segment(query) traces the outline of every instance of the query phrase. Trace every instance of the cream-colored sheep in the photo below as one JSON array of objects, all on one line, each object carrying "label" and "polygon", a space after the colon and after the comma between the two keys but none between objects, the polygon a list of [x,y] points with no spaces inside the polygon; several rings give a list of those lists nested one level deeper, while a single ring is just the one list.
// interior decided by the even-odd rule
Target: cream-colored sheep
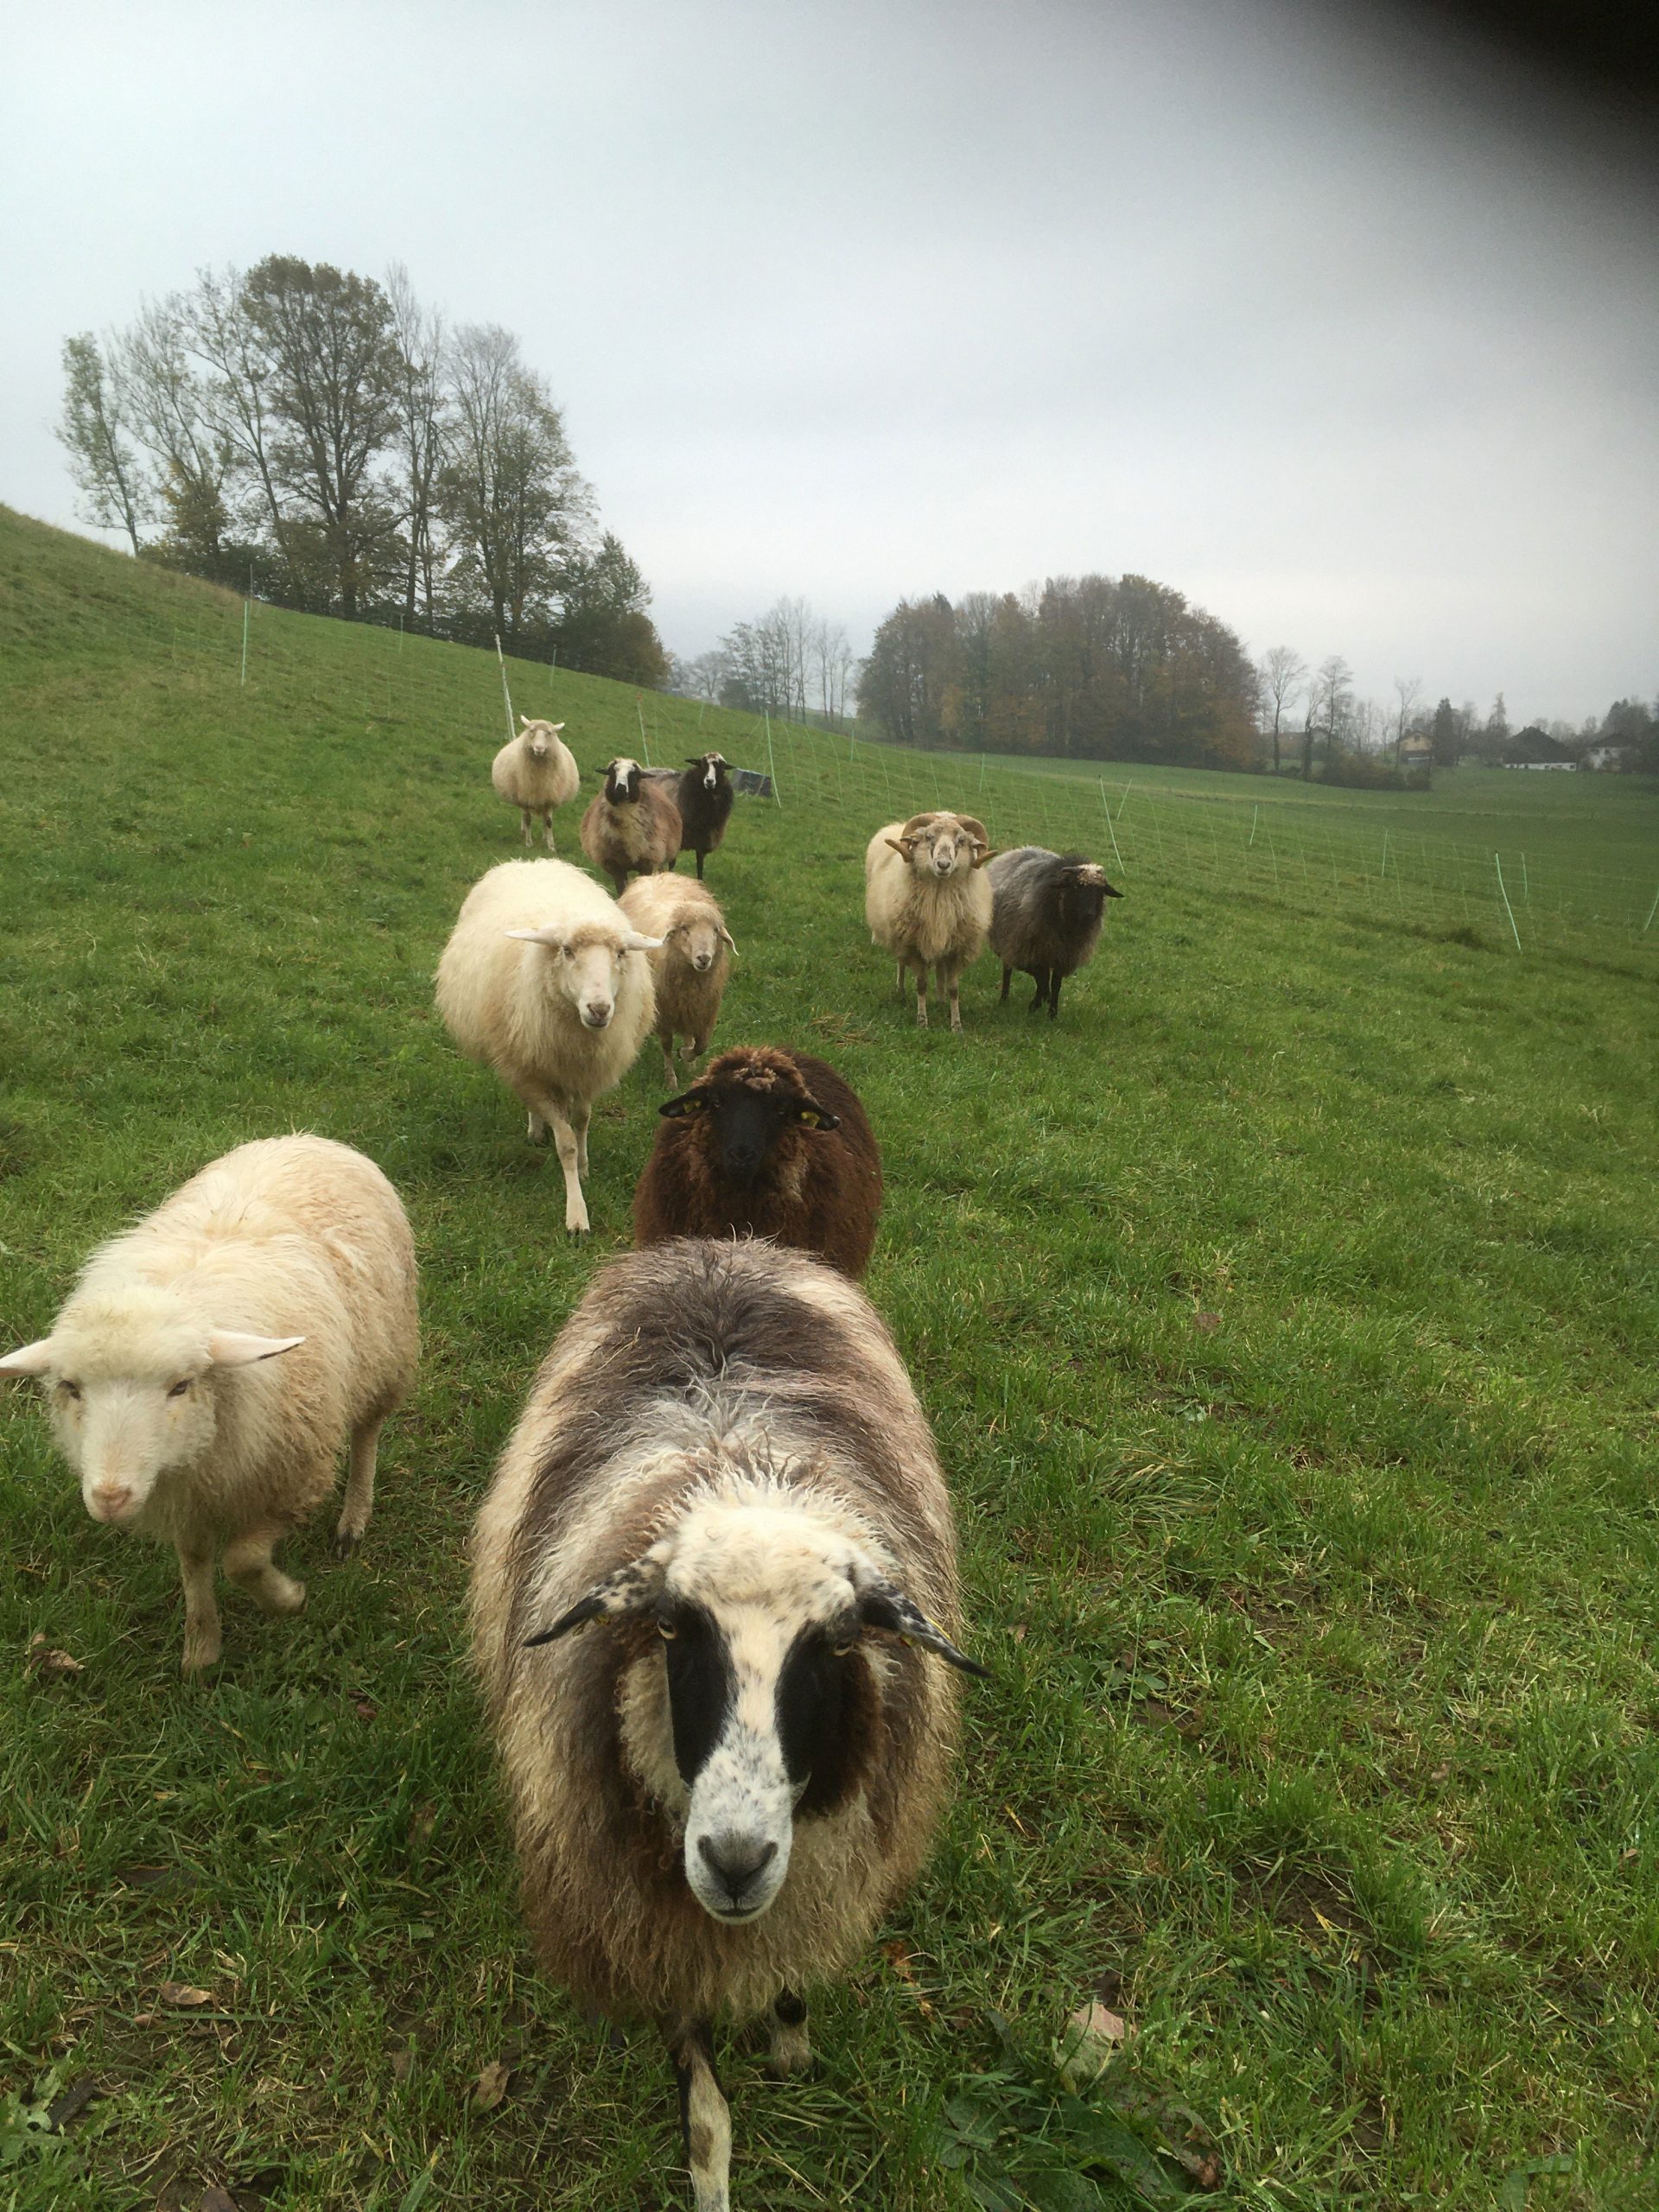
[{"label": "cream-colored sheep", "polygon": [[701,1058],[709,1047],[736,948],[717,903],[700,881],[669,874],[640,877],[622,895],[619,905],[639,931],[662,940],[660,950],[651,955],[656,996],[656,1027],[664,1058],[664,1082],[672,1090],[677,1080],[672,1059],[676,1035],[686,1037],[683,1057],[689,1061]]},{"label": "cream-colored sheep", "polygon": [[992,887],[982,870],[993,855],[984,826],[976,817],[929,811],[882,828],[870,841],[866,857],[867,918],[874,942],[884,947],[898,962],[898,987],[902,996],[907,969],[917,974],[917,1024],[927,1027],[927,966],[935,965],[940,990],[949,995],[951,1030],[960,1031],[959,977],[962,970],[984,950],[995,907]]},{"label": "cream-colored sheep", "polygon": [[174,1543],[187,1602],[183,1668],[192,1673],[217,1662],[222,1643],[214,1594],[214,1559],[222,1546],[225,1572],[269,1612],[297,1611],[306,1592],[272,1564],[274,1545],[333,1491],[339,1446],[350,1437],[350,1469],[336,1539],[342,1557],[357,1547],[371,1514],[379,1430],[411,1388],[418,1352],[416,1262],[409,1224],[395,1190],[372,1162],[348,1147],[316,1136],[296,1135],[249,1142],[204,1168],[143,1221],[93,1253],[48,1337],[0,1359],[0,1372],[40,1377],[59,1446],[77,1473],[90,1516]]},{"label": "cream-colored sheep", "polygon": [[566,1183],[566,1230],[584,1234],[590,1226],[580,1179],[588,1173],[587,1135],[593,1101],[615,1085],[632,1064],[653,1022],[654,993],[647,955],[659,942],[633,929],[614,900],[580,870],[562,861],[546,859],[504,862],[486,874],[468,894],[436,970],[436,1003],[446,1026],[462,1052],[492,1067],[525,1105],[532,1142],[551,1128]]},{"label": "cream-colored sheep", "polygon": [[521,732],[497,752],[492,766],[492,784],[499,797],[521,810],[524,844],[532,844],[531,817],[540,817],[549,851],[556,850],[551,817],[554,810],[576,796],[580,772],[574,757],[558,736],[565,724],[529,720],[520,715]]}]

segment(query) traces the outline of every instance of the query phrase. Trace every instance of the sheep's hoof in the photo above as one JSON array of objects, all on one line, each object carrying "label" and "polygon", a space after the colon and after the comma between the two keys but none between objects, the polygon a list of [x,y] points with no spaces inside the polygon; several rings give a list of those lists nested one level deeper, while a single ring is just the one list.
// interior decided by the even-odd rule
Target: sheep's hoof
[{"label": "sheep's hoof", "polygon": [[221,1637],[217,1627],[210,1633],[191,1629],[187,1625],[181,1669],[186,1677],[199,1675],[217,1664],[221,1657]]},{"label": "sheep's hoof", "polygon": [[804,2077],[817,2072],[817,2064],[807,2033],[803,2030],[782,2031],[774,2038],[766,2061],[769,2072],[778,2080]]},{"label": "sheep's hoof", "polygon": [[340,1562],[347,1560],[359,1549],[365,1531],[359,1529],[353,1530],[342,1525],[337,1531],[334,1546],[334,1557]]}]

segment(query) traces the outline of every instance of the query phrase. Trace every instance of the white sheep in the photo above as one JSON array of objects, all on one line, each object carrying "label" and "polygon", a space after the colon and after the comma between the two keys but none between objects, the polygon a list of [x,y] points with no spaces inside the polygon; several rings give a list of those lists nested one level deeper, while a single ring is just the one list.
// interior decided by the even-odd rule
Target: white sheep
[{"label": "white sheep", "polygon": [[954,1667],[983,1672],[957,1649],[954,1517],[931,1432],[891,1339],[871,1305],[846,1278],[802,1253],[751,1240],[678,1239],[618,1260],[604,1268],[543,1362],[478,1517],[471,1583],[475,1656],[508,1783],[526,1916],[541,1964],[588,2008],[658,2023],[679,2078],[686,2144],[699,2212],[728,2212],[730,2122],[712,2063],[715,2016],[770,2016],[774,2069],[791,2073],[810,2063],[804,1991],[847,1972],[925,1859],[948,1779],[958,1720]]},{"label": "white sheep", "polygon": [[665,1084],[671,1089],[677,1080],[672,1058],[676,1036],[685,1036],[684,1059],[700,1059],[709,1049],[736,948],[716,900],[701,882],[671,874],[641,876],[625,891],[619,903],[637,930],[661,940],[661,949],[651,956],[656,996],[656,1028],[663,1055]]},{"label": "white sheep", "polygon": [[224,1571],[270,1613],[299,1611],[306,1591],[272,1564],[274,1545],[333,1491],[339,1446],[349,1436],[351,1465],[336,1538],[341,1557],[357,1547],[371,1515],[379,1430],[411,1387],[418,1353],[416,1262],[409,1224],[397,1192],[375,1165],[352,1148],[314,1135],[294,1135],[247,1143],[202,1169],[138,1225],[95,1251],[47,1338],[0,1358],[0,1372],[41,1378],[59,1446],[77,1473],[91,1517],[173,1542],[179,1558],[186,1607],[184,1671],[215,1664],[222,1645],[214,1593],[214,1557],[222,1545]]},{"label": "white sheep", "polygon": [[580,772],[575,759],[559,736],[565,724],[519,717],[522,731],[496,752],[490,775],[496,794],[521,810],[524,844],[532,843],[531,817],[540,817],[549,851],[556,850],[551,813],[577,795]]},{"label": "white sheep", "polygon": [[538,1141],[551,1128],[565,1180],[567,1230],[584,1234],[590,1225],[580,1179],[588,1172],[587,1138],[593,1102],[617,1084],[632,1064],[652,1023],[655,999],[647,955],[660,942],[633,929],[613,899],[580,870],[563,861],[547,859],[504,862],[487,873],[467,895],[436,971],[436,1003],[444,1023],[464,1053],[492,1067],[527,1108],[530,1140]]},{"label": "white sheep", "polygon": [[873,940],[898,961],[898,988],[902,997],[907,969],[917,974],[917,1024],[927,1027],[927,967],[936,966],[939,988],[949,996],[951,1030],[961,1031],[959,980],[961,971],[984,950],[995,906],[990,884],[982,871],[992,855],[984,825],[974,817],[928,811],[884,827],[871,839],[866,855],[866,913]]}]

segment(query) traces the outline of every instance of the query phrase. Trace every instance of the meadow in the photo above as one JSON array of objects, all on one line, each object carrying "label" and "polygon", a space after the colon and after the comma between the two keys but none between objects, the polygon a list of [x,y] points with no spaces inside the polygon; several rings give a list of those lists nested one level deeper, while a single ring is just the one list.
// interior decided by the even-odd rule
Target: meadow
[{"label": "meadow", "polygon": [[[741,950],[716,1040],[794,1043],[833,1059],[863,1096],[884,1149],[889,1196],[868,1287],[909,1363],[959,1500],[969,1642],[994,1675],[971,1689],[959,1787],[929,1872],[858,1974],[815,2006],[816,2076],[772,2084],[756,2048],[728,2047],[738,2212],[1160,2205],[1649,2212],[1659,2196],[1659,1554],[1654,1348],[1659,1338],[1659,924],[1643,934],[1639,884],[1659,884],[1659,795],[1593,780],[1459,773],[1423,802],[1137,770],[1066,777],[836,741],[510,661],[514,708],[559,718],[585,772],[621,751],[671,761],[707,744],[776,775],[777,801],[744,800],[709,874]],[[565,1238],[559,1172],[493,1077],[460,1059],[433,1014],[429,977],[465,889],[519,836],[487,781],[505,713],[494,656],[253,607],[238,601],[0,512],[0,1337],[41,1335],[86,1250],[213,1155],[252,1135],[311,1128],[368,1151],[404,1193],[423,1260],[425,1356],[416,1402],[387,1428],[375,1519],[356,1560],[334,1564],[324,1518],[284,1552],[310,1600],[291,1624],[224,1593],[225,1661],[206,1682],[184,1683],[175,1560],[87,1519],[27,1389],[0,1394],[0,2212],[498,2208],[664,2212],[688,2202],[671,2085],[654,2037],[586,2023],[531,1967],[466,1654],[463,1603],[469,1521],[537,1362],[627,1224],[660,1093],[651,1053],[594,1116],[589,1241]],[[1053,1025],[1000,1003],[988,958],[963,981],[964,1034],[918,1033],[861,923],[861,852],[873,829],[937,798],[981,812],[996,841],[1084,845],[1127,892]],[[1455,879],[1366,874],[1382,827],[1529,859],[1534,918],[1507,942],[1495,902],[1461,912]],[[1052,2060],[1067,2017],[1097,1999],[1130,2031],[1103,2082],[1071,2098]],[[1334,864],[1268,871],[1249,810],[1315,816]],[[1552,907],[1552,870],[1627,887]]]}]

